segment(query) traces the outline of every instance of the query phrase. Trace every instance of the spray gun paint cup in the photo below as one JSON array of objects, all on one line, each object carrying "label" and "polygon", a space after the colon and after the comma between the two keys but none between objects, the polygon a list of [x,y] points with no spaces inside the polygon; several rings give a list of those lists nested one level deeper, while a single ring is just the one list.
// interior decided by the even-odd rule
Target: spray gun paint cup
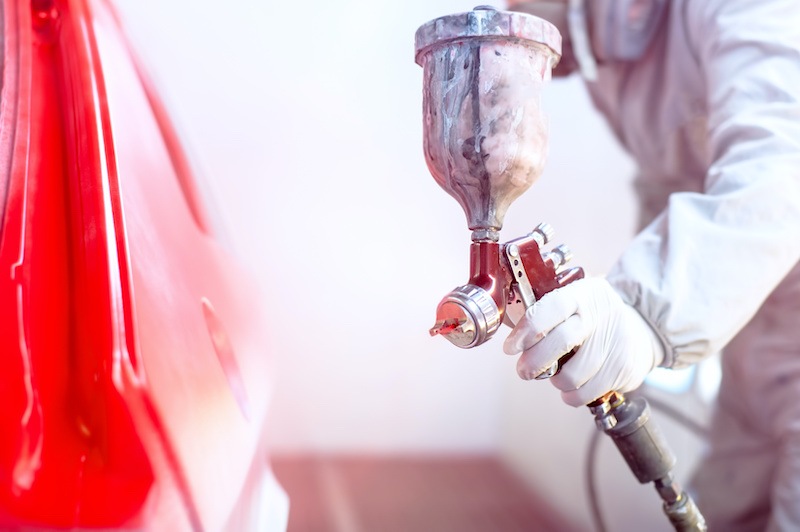
[{"label": "spray gun paint cup", "polygon": [[424,125],[424,151],[429,170],[441,187],[457,200],[464,210],[475,240],[497,240],[507,208],[540,177],[546,161],[548,142],[548,124],[541,108],[541,93],[544,84],[550,80],[552,69],[561,57],[561,35],[551,23],[532,15],[499,11],[482,5],[473,11],[437,18],[421,26],[416,32],[416,62],[424,67],[423,107]]}]

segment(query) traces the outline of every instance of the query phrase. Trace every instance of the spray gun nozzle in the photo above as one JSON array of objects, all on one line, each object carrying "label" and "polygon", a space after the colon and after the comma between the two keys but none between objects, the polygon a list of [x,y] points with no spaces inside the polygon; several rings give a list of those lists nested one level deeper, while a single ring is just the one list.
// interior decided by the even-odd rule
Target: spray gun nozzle
[{"label": "spray gun nozzle", "polygon": [[465,319],[451,318],[441,321],[439,321],[429,330],[430,336],[435,336],[438,334],[445,335],[450,333],[454,331],[467,321]]}]

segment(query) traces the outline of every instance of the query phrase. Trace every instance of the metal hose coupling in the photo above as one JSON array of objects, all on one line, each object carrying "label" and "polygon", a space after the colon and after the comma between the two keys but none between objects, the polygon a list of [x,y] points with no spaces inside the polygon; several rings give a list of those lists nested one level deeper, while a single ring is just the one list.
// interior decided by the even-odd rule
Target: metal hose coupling
[{"label": "metal hose coupling", "polygon": [[652,422],[649,405],[643,397],[628,399],[618,392],[611,392],[588,405],[595,418],[596,426],[612,439],[628,465],[641,484],[653,482],[657,492],[663,501],[663,509],[676,531],[683,532],[707,532],[707,525],[696,504],[674,479],[672,472],[676,459],[657,426]]},{"label": "metal hose coupling", "polygon": [[707,532],[707,526],[705,520],[694,501],[686,492],[682,492],[678,500],[671,504],[664,502],[663,509],[676,531],[681,532]]}]

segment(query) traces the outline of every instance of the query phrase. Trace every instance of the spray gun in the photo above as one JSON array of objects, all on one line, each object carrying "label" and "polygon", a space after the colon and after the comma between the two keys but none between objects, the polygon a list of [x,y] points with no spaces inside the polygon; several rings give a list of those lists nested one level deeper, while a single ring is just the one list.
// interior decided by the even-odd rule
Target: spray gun
[{"label": "spray gun", "polygon": [[[529,307],[547,293],[585,276],[580,267],[565,268],[573,255],[563,244],[547,251],[554,232],[548,224],[540,224],[529,235],[501,244],[498,238],[507,208],[540,177],[546,160],[548,132],[541,106],[542,87],[550,80],[552,69],[561,57],[561,36],[555,25],[532,15],[499,11],[489,6],[480,6],[471,11],[438,18],[421,26],[416,33],[416,62],[423,67],[424,154],[430,171],[437,183],[463,206],[472,235],[469,282],[453,290],[440,301],[431,335],[441,335],[459,348],[472,348],[489,340],[503,323],[513,327]],[[653,482],[664,503],[664,510],[677,531],[706,531],[705,522],[691,498],[678,485],[671,474],[676,460],[650,418],[648,405],[642,397],[630,400],[614,391],[588,404],[599,429],[611,437],[640,483]],[[574,350],[536,378],[553,377],[573,354]]]}]

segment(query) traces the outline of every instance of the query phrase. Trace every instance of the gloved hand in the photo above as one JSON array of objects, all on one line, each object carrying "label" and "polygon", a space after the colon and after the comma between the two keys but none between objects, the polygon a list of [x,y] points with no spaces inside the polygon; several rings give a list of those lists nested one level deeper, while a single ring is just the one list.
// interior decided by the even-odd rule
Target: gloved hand
[{"label": "gloved hand", "polygon": [[504,342],[504,351],[511,356],[523,352],[517,363],[518,374],[524,379],[531,379],[540,374],[575,347],[580,346],[577,352],[550,381],[562,392],[563,401],[572,406],[585,405],[611,391],[627,392],[640,386],[647,374],[664,359],[664,345],[651,327],[634,308],[625,303],[605,279],[594,278],[580,280],[546,294],[529,309]]}]

